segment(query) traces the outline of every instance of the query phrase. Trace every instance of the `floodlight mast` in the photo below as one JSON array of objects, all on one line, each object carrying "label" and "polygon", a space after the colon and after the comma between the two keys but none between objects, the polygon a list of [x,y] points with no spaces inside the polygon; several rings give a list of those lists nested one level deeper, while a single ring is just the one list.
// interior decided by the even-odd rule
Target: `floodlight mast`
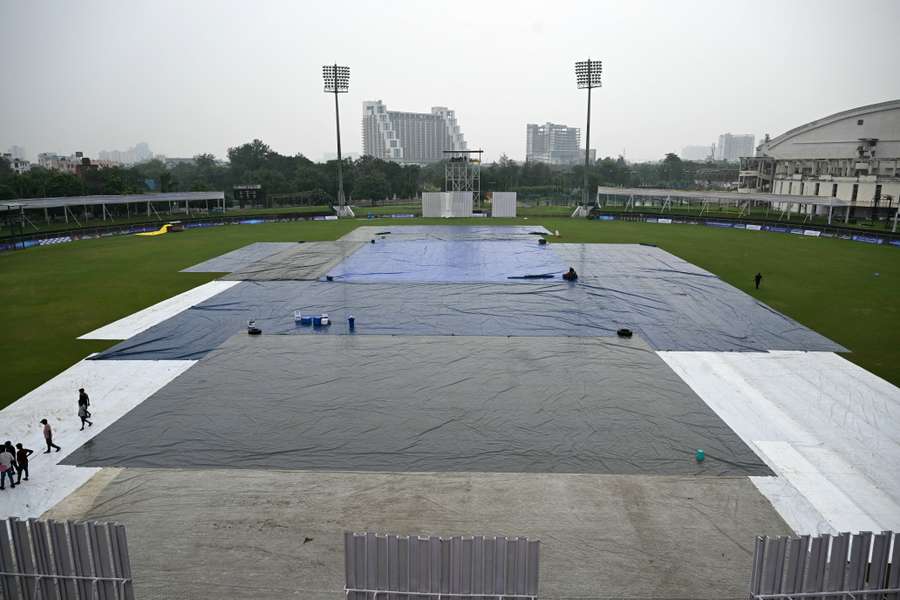
[{"label": "floodlight mast", "polygon": [[324,89],[325,93],[334,93],[336,124],[338,180],[338,202],[337,215],[340,217],[353,215],[346,206],[343,184],[342,163],[338,97],[338,93],[347,93],[349,89],[349,67],[335,64],[323,66]]},{"label": "floodlight mast", "polygon": [[584,174],[583,181],[582,207],[587,207],[589,200],[588,179],[590,144],[591,93],[591,89],[595,87],[601,87],[602,61],[592,60],[588,59],[587,61],[580,61],[576,62],[575,66],[577,85],[579,89],[588,89],[587,106],[587,120],[586,129],[585,152]]}]

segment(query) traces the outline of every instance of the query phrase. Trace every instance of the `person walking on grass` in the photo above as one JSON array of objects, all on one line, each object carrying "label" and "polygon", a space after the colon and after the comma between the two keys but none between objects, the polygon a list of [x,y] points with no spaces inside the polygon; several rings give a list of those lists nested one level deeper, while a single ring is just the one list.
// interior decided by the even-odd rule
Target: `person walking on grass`
[{"label": "person walking on grass", "polygon": [[39,421],[43,426],[43,432],[45,440],[47,445],[47,450],[43,453],[51,453],[51,448],[55,448],[58,453],[61,449],[59,446],[53,443],[52,430],[46,418]]},{"label": "person walking on grass", "polygon": [[17,486],[22,480],[22,476],[24,472],[24,480],[28,481],[29,477],[28,464],[28,458],[33,452],[33,450],[24,448],[22,443],[16,443],[17,452],[16,450],[17,474]]},{"label": "person walking on grass", "polygon": [[5,443],[7,444],[0,446],[0,490],[5,490],[5,480],[8,477],[11,488],[15,488],[16,484],[13,478],[15,462],[15,456],[7,450],[7,446],[11,446],[10,442]]},{"label": "person walking on grass", "polygon": [[762,275],[758,272],[754,277],[755,284],[755,288],[758,290],[762,279]]}]

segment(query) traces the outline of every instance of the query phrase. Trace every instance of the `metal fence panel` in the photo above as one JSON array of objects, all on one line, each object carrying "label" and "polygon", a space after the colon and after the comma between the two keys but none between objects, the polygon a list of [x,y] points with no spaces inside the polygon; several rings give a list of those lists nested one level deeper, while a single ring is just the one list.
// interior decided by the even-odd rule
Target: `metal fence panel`
[{"label": "metal fence panel", "polygon": [[370,533],[357,534],[348,532],[345,536],[345,587],[348,600],[377,600],[415,600],[433,598],[439,595],[448,599],[481,595],[500,599],[537,598],[539,583],[539,541],[523,538],[454,536],[450,538],[385,535]]},{"label": "metal fence panel", "polygon": [[875,535],[870,532],[845,533],[835,536],[824,534],[811,539],[807,536],[793,537],[757,537],[750,582],[750,597],[758,600],[793,598],[808,600],[830,600],[849,598],[865,598],[883,600],[900,600],[900,552],[894,532],[886,531]]},{"label": "metal fence panel", "polygon": [[43,600],[134,600],[131,572],[124,527],[118,524],[61,522],[30,519],[26,521],[12,518],[0,523],[0,591],[3,598],[39,598]]}]

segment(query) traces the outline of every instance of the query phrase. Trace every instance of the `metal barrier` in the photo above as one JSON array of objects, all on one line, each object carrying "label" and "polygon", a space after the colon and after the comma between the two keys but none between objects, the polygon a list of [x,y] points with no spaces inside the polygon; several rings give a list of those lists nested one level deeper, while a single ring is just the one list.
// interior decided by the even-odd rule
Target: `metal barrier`
[{"label": "metal barrier", "polygon": [[856,534],[844,533],[834,536],[830,535],[790,537],[757,537],[751,579],[751,598],[760,600],[771,599],[811,599],[832,600],[843,599],[900,600],[900,549],[895,546],[895,534],[889,531],[876,534],[861,532]]},{"label": "metal barrier", "polygon": [[11,518],[0,523],[0,597],[12,599],[47,600],[134,600],[132,578],[124,525],[112,523],[23,520]]},{"label": "metal barrier", "polygon": [[482,599],[525,599],[536,600],[538,592],[540,542],[525,538],[487,537],[480,536],[451,538],[386,535],[346,532],[345,537],[345,595],[348,600],[388,600],[477,598]]}]

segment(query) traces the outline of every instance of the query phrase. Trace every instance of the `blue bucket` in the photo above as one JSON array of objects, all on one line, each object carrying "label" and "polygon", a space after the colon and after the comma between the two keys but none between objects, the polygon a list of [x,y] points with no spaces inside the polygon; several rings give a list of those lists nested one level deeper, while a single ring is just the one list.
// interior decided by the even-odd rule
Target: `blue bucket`
[{"label": "blue bucket", "polygon": [[300,324],[303,326],[309,326],[313,324],[313,317],[311,316],[301,316]]}]

